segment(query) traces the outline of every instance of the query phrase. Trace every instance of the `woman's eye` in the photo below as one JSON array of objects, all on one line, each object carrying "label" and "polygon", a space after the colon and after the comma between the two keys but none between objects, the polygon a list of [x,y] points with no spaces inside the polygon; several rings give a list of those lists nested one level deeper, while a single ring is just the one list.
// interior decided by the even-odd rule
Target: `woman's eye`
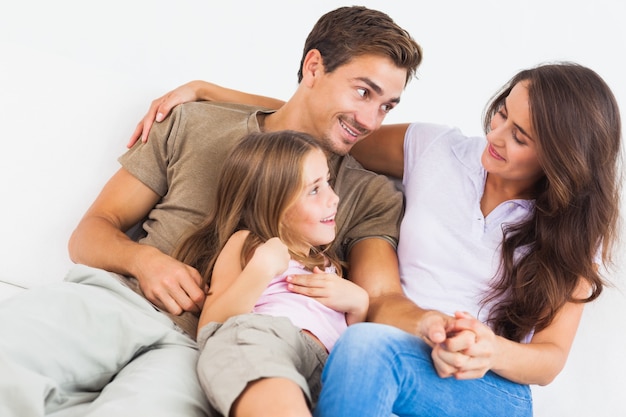
[{"label": "woman's eye", "polygon": [[507,118],[507,110],[505,105],[504,104],[500,104],[496,112],[499,115],[505,119]]},{"label": "woman's eye", "polygon": [[515,142],[520,145],[524,145],[525,143],[525,142],[521,140],[518,136],[516,131],[514,130],[512,134],[512,136]]}]

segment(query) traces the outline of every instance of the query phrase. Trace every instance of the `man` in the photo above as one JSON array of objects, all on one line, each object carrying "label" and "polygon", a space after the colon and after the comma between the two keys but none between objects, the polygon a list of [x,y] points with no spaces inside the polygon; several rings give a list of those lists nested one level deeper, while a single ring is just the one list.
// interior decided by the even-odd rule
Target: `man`
[{"label": "man", "polygon": [[[190,103],[177,107],[168,119],[154,127],[147,144],[139,144],[119,159],[123,167],[109,180],[72,235],[69,246],[72,261],[80,264],[67,276],[67,282],[45,289],[30,290],[0,305],[0,387],[13,386],[14,390],[0,390],[1,415],[40,415],[79,406],[81,415],[173,415],[202,416],[210,412],[195,375],[197,353],[192,336],[206,292],[198,271],[168,256],[186,230],[204,218],[215,197],[214,180],[225,155],[236,140],[250,131],[291,129],[307,132],[317,137],[327,150],[335,188],[342,201],[337,217],[337,250],[350,265],[347,277],[365,288],[371,296],[370,321],[395,321],[413,305],[404,297],[400,285],[395,248],[398,221],[402,211],[402,197],[386,178],[364,170],[347,153],[355,143],[379,128],[386,114],[400,101],[400,95],[422,59],[420,46],[385,14],[361,7],[342,7],[321,17],[307,39],[299,73],[299,86],[290,100],[276,113],[249,106],[202,103]],[[138,241],[131,240],[125,232],[143,220],[143,232]],[[296,290],[305,293],[312,277],[295,277]],[[28,339],[17,337],[25,326],[32,330]]]}]

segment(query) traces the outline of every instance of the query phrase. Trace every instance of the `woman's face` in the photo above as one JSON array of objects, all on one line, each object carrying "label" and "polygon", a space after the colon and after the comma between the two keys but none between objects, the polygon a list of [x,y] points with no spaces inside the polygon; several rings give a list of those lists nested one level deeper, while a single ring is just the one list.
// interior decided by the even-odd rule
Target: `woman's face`
[{"label": "woman's face", "polygon": [[491,121],[491,130],[487,135],[488,143],[481,157],[481,162],[488,173],[508,182],[512,181],[520,184],[521,188],[532,187],[544,174],[537,157],[537,138],[532,126],[530,116],[527,82],[522,82],[515,85],[502,105]]},{"label": "woman's face", "polygon": [[[312,246],[317,246],[327,244],[333,241],[335,237],[335,219],[339,198],[332,189],[329,183],[329,171],[325,154],[319,150],[313,150],[305,157],[303,165],[303,186],[293,205],[288,208],[285,214],[285,226],[289,228],[292,235],[301,237],[303,241],[307,242]],[[300,248],[308,253],[310,246]]]}]

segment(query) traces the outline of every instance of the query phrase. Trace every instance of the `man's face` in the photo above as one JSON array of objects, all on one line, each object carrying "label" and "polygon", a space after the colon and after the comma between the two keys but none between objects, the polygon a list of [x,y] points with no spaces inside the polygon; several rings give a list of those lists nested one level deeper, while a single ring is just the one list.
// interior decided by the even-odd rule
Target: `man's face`
[{"label": "man's face", "polygon": [[366,55],[355,58],[331,73],[320,72],[311,87],[308,104],[309,115],[306,116],[311,124],[309,131],[319,138],[326,149],[334,153],[342,155],[347,154],[353,145],[380,127],[387,113],[397,105],[404,88],[407,74],[405,69],[398,68],[389,58],[376,55]]}]

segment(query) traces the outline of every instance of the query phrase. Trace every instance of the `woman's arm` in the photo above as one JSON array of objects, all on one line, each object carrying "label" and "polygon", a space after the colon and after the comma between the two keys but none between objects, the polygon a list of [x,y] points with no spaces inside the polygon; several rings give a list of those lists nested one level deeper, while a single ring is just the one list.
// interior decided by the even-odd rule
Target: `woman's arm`
[{"label": "woman's arm", "polygon": [[[505,378],[518,383],[527,384],[547,385],[559,374],[565,365],[584,309],[584,303],[567,302],[561,309],[551,324],[546,328],[534,335],[530,343],[517,343],[496,335],[486,326],[477,320],[463,313],[457,313],[457,322],[454,331],[463,330],[470,330],[476,334],[475,341],[468,346],[462,346],[462,342],[452,337],[447,340],[445,345],[436,350],[434,359],[441,376],[449,376],[453,375],[459,379],[479,378],[490,370]],[[582,300],[587,293],[588,286],[582,281],[574,296]],[[454,363],[454,351],[460,351],[470,359],[463,363]],[[454,371],[449,370],[456,367]]]},{"label": "woman's arm", "polygon": [[[275,98],[252,94],[224,87],[206,81],[196,80],[180,86],[153,101],[147,113],[138,124],[127,145],[130,149],[140,138],[143,143],[147,141],[150,129],[153,123],[162,121],[176,105],[187,102],[204,100],[256,105],[272,109],[279,109],[285,102]],[[378,130],[373,132],[366,138],[355,145],[350,152],[365,168],[380,173],[393,176],[397,178],[402,178],[404,161],[404,136],[409,124],[395,124],[393,125],[384,125]]]},{"label": "woman's arm", "polygon": [[193,101],[215,101],[256,105],[273,109],[279,109],[285,102],[278,99],[258,95],[250,94],[236,90],[227,88],[208,82],[200,80],[195,80],[182,85],[160,97],[153,100],[147,113],[137,125],[127,145],[130,149],[140,138],[143,143],[147,141],[150,129],[154,122],[161,122],[170,112],[175,105]]}]

